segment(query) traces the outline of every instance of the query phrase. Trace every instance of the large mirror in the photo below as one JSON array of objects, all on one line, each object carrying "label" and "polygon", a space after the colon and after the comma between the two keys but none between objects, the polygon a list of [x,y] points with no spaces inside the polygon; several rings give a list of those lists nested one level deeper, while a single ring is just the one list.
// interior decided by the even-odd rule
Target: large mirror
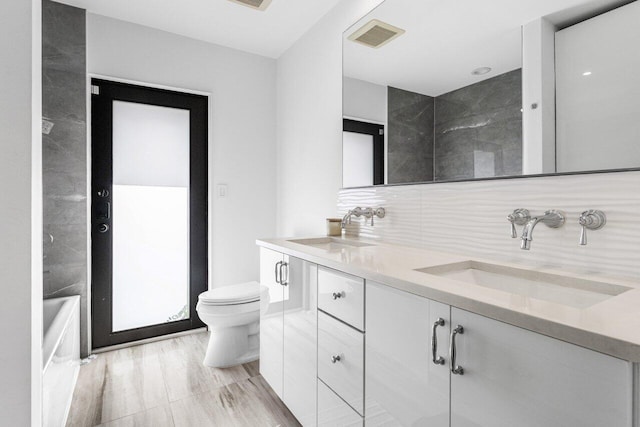
[{"label": "large mirror", "polygon": [[343,40],[343,187],[449,181],[640,168],[640,32],[640,1],[598,0],[458,0],[454,2],[437,0],[386,0],[345,32]]}]

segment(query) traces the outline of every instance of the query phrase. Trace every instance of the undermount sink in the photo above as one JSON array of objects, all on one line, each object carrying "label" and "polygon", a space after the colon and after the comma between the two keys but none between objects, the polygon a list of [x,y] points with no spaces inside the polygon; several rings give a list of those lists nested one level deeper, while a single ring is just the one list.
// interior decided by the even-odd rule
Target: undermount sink
[{"label": "undermount sink", "polygon": [[494,289],[536,299],[560,304],[577,308],[586,308],[620,294],[631,289],[623,286],[571,277],[474,261],[461,262],[417,269],[420,272],[438,276],[476,286]]},{"label": "undermount sink", "polygon": [[300,244],[330,251],[338,251],[343,249],[359,247],[374,246],[373,244],[337,238],[327,237],[322,237],[320,238],[298,239],[287,240],[290,242]]}]

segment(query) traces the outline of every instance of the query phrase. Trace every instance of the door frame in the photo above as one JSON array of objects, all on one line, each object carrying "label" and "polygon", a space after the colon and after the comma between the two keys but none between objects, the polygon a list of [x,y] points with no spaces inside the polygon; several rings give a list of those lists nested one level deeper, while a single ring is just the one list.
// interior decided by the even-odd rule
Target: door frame
[{"label": "door frame", "polygon": [[[209,194],[210,175],[209,125],[212,121],[211,93],[208,92],[157,84],[93,73],[88,73],[87,85],[88,125],[87,157],[88,171],[87,192],[89,196],[87,229],[88,227],[88,283],[87,292],[88,308],[87,325],[90,349],[101,351],[114,347],[125,347],[139,342],[152,341],[168,336],[189,333],[207,326],[198,318],[195,307],[199,293],[208,290],[210,265],[211,219],[211,206]],[[92,235],[95,227],[93,219],[94,209],[93,203],[95,199],[93,185],[94,170],[93,163],[93,128],[92,105],[93,97],[91,90],[94,81],[117,85],[138,86],[152,91],[177,93],[181,95],[195,95],[205,98],[205,113],[202,118],[204,125],[203,133],[204,143],[197,156],[201,161],[200,175],[196,181],[203,196],[200,201],[200,212],[204,214],[204,218],[198,225],[198,234],[206,236],[204,244],[199,248],[202,253],[204,267],[199,278],[200,287],[193,287],[191,256],[189,266],[190,277],[189,294],[190,318],[185,320],[113,333],[109,336],[127,336],[125,340],[119,339],[104,343],[98,342],[99,347],[95,346],[94,331],[94,316],[95,312],[93,282],[94,277],[93,258],[93,244]],[[159,330],[165,327],[166,331],[151,337],[141,330]],[[189,234],[193,233],[191,209],[194,205],[190,198]],[[193,168],[194,150],[190,146],[190,172]],[[195,173],[190,175],[190,188],[193,188]],[[193,243],[190,239],[189,248],[191,254]],[[109,328],[111,328],[111,313],[109,313]],[[189,328],[184,327],[187,322],[191,323]],[[112,307],[110,300],[109,307],[110,312]],[[113,286],[109,286],[110,294]]]},{"label": "door frame", "polygon": [[373,137],[373,185],[383,185],[385,177],[385,146],[384,142],[385,136],[385,125],[377,123],[363,121],[358,119],[343,118],[343,132],[349,132],[370,135]]}]

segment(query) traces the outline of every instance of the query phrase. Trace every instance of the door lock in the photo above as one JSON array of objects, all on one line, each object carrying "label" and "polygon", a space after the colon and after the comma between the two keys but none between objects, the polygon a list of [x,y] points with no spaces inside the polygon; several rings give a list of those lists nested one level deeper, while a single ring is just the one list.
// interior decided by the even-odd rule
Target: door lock
[{"label": "door lock", "polygon": [[98,225],[98,232],[101,233],[106,233],[109,229],[109,225],[105,223],[102,223]]}]

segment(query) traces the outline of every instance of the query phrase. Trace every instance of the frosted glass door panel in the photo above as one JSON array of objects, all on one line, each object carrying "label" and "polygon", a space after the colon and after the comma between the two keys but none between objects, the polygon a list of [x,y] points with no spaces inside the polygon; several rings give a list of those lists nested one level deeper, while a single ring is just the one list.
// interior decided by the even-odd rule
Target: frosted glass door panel
[{"label": "frosted glass door panel", "polygon": [[372,135],[352,132],[343,132],[343,187],[369,186],[373,185],[374,173],[374,141]]},{"label": "frosted glass door panel", "polygon": [[113,108],[113,294],[112,316],[114,332],[180,320],[189,318],[189,140],[190,111],[142,104],[114,101]]},{"label": "frosted glass door panel", "polygon": [[[113,332],[189,318],[188,303],[188,189],[184,187],[164,187],[113,185],[114,218],[113,222]],[[162,215],[153,215],[153,206],[161,206],[157,211]]]}]

